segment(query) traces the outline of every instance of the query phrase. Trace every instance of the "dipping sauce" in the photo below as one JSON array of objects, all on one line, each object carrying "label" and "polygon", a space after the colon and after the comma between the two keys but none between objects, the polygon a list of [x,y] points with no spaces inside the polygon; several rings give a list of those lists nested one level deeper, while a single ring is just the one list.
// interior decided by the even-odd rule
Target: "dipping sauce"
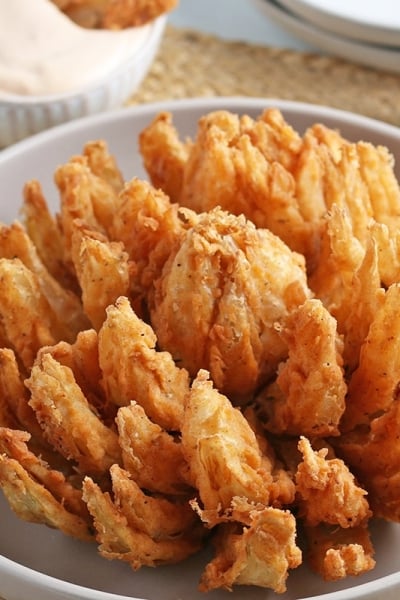
[{"label": "dipping sauce", "polygon": [[135,49],[141,47],[147,35],[148,25],[116,31],[110,30],[93,30],[81,28],[73,22],[48,0],[0,0],[0,98],[12,94],[25,95],[44,95],[62,93],[88,86],[105,77],[123,63],[126,57],[131,56]]}]

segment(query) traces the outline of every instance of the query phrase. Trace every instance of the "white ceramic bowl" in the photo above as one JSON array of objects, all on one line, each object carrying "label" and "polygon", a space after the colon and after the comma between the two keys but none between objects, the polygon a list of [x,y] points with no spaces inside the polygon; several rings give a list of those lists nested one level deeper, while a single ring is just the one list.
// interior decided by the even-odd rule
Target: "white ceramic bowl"
[{"label": "white ceramic bowl", "polygon": [[[279,596],[260,588],[237,587],[233,592],[217,591],[206,596],[197,591],[198,579],[209,557],[208,549],[179,565],[133,571],[126,565],[98,557],[96,547],[69,538],[44,526],[22,522],[15,517],[0,493],[0,595],[9,600],[129,600],[135,599],[158,600],[199,599],[228,600],[271,600],[278,597],[284,600],[304,599],[323,600],[397,600],[400,596],[400,525],[378,521],[372,523],[372,535],[376,552],[377,568],[359,578],[351,578],[335,583],[325,583],[304,565],[289,574],[287,592]],[[50,206],[55,210],[59,205],[52,174],[56,166],[81,150],[83,144],[90,139],[105,139],[116,157],[125,177],[144,176],[142,162],[137,150],[137,135],[160,110],[172,110],[175,124],[182,136],[194,135],[198,118],[209,111],[224,108],[240,114],[258,115],[266,106],[278,107],[293,126],[300,131],[317,121],[339,128],[346,137],[354,140],[363,139],[388,146],[395,156],[400,156],[400,129],[360,116],[328,108],[271,99],[216,98],[179,101],[132,107],[86,118],[54,128],[23,141],[0,153],[0,177],[2,193],[0,203],[0,220],[9,222],[16,217],[21,203],[21,191],[25,180],[35,177],[40,180]]]},{"label": "white ceramic bowl", "polygon": [[85,88],[63,93],[39,96],[10,94],[0,98],[0,148],[3,148],[33,134],[67,121],[112,109],[118,108],[135,92],[149,70],[160,44],[166,23],[166,16],[162,15],[147,25],[132,30],[132,52],[124,57],[120,65],[100,80]]},{"label": "white ceramic bowl", "polygon": [[[317,24],[302,18],[286,9],[285,4],[275,0],[251,0],[255,6],[268,20],[272,21],[297,38],[306,42],[330,55],[336,56],[351,62],[385,71],[396,73],[400,73],[400,51],[399,47],[372,44],[353,38],[345,37],[343,29],[336,33],[332,30],[319,28]],[[363,2],[357,6],[363,6]]]}]

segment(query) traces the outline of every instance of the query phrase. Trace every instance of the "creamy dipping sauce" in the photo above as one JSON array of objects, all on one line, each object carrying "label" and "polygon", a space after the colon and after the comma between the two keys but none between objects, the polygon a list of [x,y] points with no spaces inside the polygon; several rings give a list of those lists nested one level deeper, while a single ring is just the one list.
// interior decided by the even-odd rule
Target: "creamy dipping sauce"
[{"label": "creamy dipping sauce", "polygon": [[105,77],[142,46],[148,34],[149,25],[118,31],[84,29],[75,24],[48,0],[0,0],[0,96],[5,97],[10,94],[29,95],[57,94],[88,86]]}]

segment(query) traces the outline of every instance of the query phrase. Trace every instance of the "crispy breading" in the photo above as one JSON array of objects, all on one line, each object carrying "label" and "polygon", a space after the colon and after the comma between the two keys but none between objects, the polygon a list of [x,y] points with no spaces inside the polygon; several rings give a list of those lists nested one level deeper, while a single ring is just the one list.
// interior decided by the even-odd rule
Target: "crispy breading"
[{"label": "crispy breading", "polygon": [[37,277],[18,258],[12,259],[0,258],[0,313],[5,332],[8,340],[26,369],[29,370],[39,349],[45,345],[52,345],[62,338],[65,328],[58,320],[51,308],[48,301],[41,291]]},{"label": "crispy breading", "polygon": [[19,461],[0,453],[0,486],[10,506],[19,518],[31,522],[42,523],[54,528],[59,529],[66,534],[82,540],[92,540],[92,534],[87,522],[79,516],[68,511],[63,505],[63,501],[57,501],[44,485],[40,483],[26,471]]},{"label": "crispy breading", "polygon": [[302,148],[302,139],[300,134],[289,123],[279,109],[272,107],[264,109],[256,119],[251,118],[245,114],[240,116],[240,120],[241,130],[250,137],[252,142],[263,154],[270,163],[276,162],[283,165],[285,169],[291,172],[295,169],[298,159],[298,155]]},{"label": "crispy breading", "polygon": [[150,22],[161,15],[172,10],[177,6],[178,0],[112,0],[107,6],[101,26],[110,29],[120,29],[135,26],[140,26]]},{"label": "crispy breading", "polygon": [[168,352],[160,352],[156,350],[157,339],[152,328],[135,314],[127,298],[121,296],[115,304],[107,308],[107,316],[99,332],[99,362],[102,373],[102,382],[107,398],[119,406],[127,405],[132,401],[138,402],[144,409],[148,417],[168,431],[178,431],[183,418],[184,399],[189,387],[189,379],[187,371],[178,367]]},{"label": "crispy breading", "polygon": [[154,540],[148,532],[130,525],[121,507],[117,506],[108,492],[103,493],[101,489],[90,477],[86,477],[83,482],[83,497],[93,518],[100,554],[108,559],[117,559],[129,563],[132,568],[136,570],[143,566],[154,566],[179,562],[198,551],[202,544],[197,537],[193,539],[190,535],[167,536]]},{"label": "crispy breading", "polygon": [[[160,112],[138,138],[143,161],[153,185],[134,177],[127,182],[104,141],[91,141],[55,171],[55,181],[60,197],[60,212],[52,217],[38,181],[32,180],[24,186],[23,224],[0,225],[0,484],[11,507],[24,519],[41,522],[87,540],[95,530],[101,556],[128,562],[134,568],[181,561],[200,549],[214,535],[218,546],[199,583],[202,591],[252,584],[284,593],[289,570],[301,564],[301,552],[296,543],[296,525],[302,529],[311,567],[328,582],[365,573],[375,566],[368,527],[372,516],[400,522],[399,360],[400,254],[400,189],[389,150],[363,142],[349,142],[339,132],[316,122],[300,135],[277,109],[267,109],[257,118],[218,110],[200,119],[195,140],[181,140],[170,113]],[[63,8],[75,7],[83,20],[105,15],[106,0],[66,0]],[[122,17],[131,0],[112,0]]]},{"label": "crispy breading", "polygon": [[147,534],[155,541],[165,539],[175,538],[183,535],[199,541],[206,536],[206,530],[186,499],[180,501],[175,498],[171,500],[161,495],[152,496],[142,490],[128,472],[117,465],[113,465],[110,469],[114,502],[125,516],[130,527],[140,530]]},{"label": "crispy breading", "polygon": [[362,141],[355,143],[351,143],[322,125],[318,124],[308,129],[303,138],[304,145],[301,154],[296,181],[299,202],[303,212],[307,206],[307,219],[315,220],[318,210],[320,217],[335,204],[340,208],[344,208],[348,211],[355,236],[364,246],[369,237],[369,229],[371,218],[380,223],[386,223],[394,232],[398,227],[398,219],[400,212],[400,188],[394,172],[394,159],[388,149]]},{"label": "crispy breading", "polygon": [[[365,142],[351,143],[338,132],[319,123],[310,126],[301,137],[285,120],[279,110],[267,109],[256,119],[222,110],[212,112],[200,118],[195,139],[189,144],[180,140],[169,114],[162,113],[142,132],[140,149],[151,180],[173,194],[174,201],[200,212],[219,206],[236,214],[243,213],[259,227],[266,227],[278,235],[293,249],[304,253],[311,271],[318,256],[321,221],[334,205],[348,213],[355,237],[363,247],[370,236],[370,220],[374,219],[396,231],[400,205],[400,189],[393,170],[393,159],[388,150]],[[172,163],[175,173],[170,179],[167,170]],[[374,173],[381,173],[381,180]]]},{"label": "crispy breading", "polygon": [[314,262],[309,274],[309,285],[317,297],[322,300],[325,306],[331,311],[342,305],[346,290],[350,287],[354,272],[359,268],[363,260],[365,251],[363,246],[354,234],[350,215],[346,208],[342,208],[335,204],[321,221],[320,232],[320,247],[318,256],[314,258]]},{"label": "crispy breading", "polygon": [[334,205],[326,219],[324,227],[321,232],[321,253],[315,269],[308,279],[310,287],[338,322],[338,331],[343,337],[344,348],[343,352],[344,364],[348,377],[358,365],[361,346],[365,340],[373,318],[382,305],[385,293],[383,286],[384,280],[388,278],[388,263],[394,259],[389,268],[393,271],[396,267],[395,248],[387,243],[387,227],[371,220],[371,235],[364,248],[354,235],[348,212]]},{"label": "crispy breading", "polygon": [[72,235],[71,256],[80,286],[83,309],[95,329],[99,330],[106,317],[106,308],[115,302],[119,296],[130,296],[130,279],[131,267],[122,242],[111,242],[100,234],[87,230],[82,223],[75,222],[76,228]]},{"label": "crispy breading", "polygon": [[81,221],[90,229],[106,234],[112,221],[116,205],[117,194],[111,185],[104,179],[94,174],[88,164],[88,159],[83,156],[75,156],[57,168],[54,175],[54,179],[60,193],[60,211],[58,218],[63,237],[64,253],[64,260],[72,271],[71,256],[72,236],[75,229],[74,222],[77,219]]},{"label": "crispy breading", "polygon": [[89,329],[79,333],[74,343],[70,344],[62,341],[52,346],[45,346],[40,349],[36,358],[40,361],[40,357],[44,354],[50,354],[60,364],[70,368],[78,385],[91,406],[103,421],[106,425],[113,427],[117,409],[115,403],[107,401],[101,382],[102,375],[99,363],[98,350],[98,337],[95,329]]},{"label": "crispy breading", "polygon": [[372,515],[366,496],[368,492],[356,483],[354,476],[342,459],[335,458],[327,459],[328,450],[324,448],[314,451],[308,439],[302,436],[298,444],[303,457],[297,468],[295,479],[300,515],[308,525],[313,526],[323,523],[338,525],[343,528],[365,525],[368,520]]},{"label": "crispy breading", "polygon": [[307,128],[304,137],[305,137],[309,134],[319,143],[327,147],[335,163],[340,162],[343,146],[348,141],[344,138],[339,129],[333,129],[317,121]]},{"label": "crispy breading", "polygon": [[378,255],[379,273],[382,283],[387,287],[394,283],[398,282],[400,275],[400,233],[397,231],[391,231],[385,224],[373,222],[371,226],[371,237],[378,249]]},{"label": "crispy breading", "polygon": [[16,428],[23,428],[40,440],[42,437],[40,427],[35,416],[34,412],[28,403],[29,397],[29,393],[24,384],[25,373],[21,372],[16,356],[13,350],[8,348],[0,348],[0,396],[6,403],[15,420]]},{"label": "crispy breading", "polygon": [[70,290],[63,288],[60,284],[48,271],[42,262],[33,243],[20,223],[15,222],[9,226],[0,225],[0,257],[8,259],[18,259],[34,274],[40,287],[41,292],[47,300],[59,323],[59,328],[64,339],[72,341],[80,330],[88,326],[88,320],[83,311],[80,298]]},{"label": "crispy breading", "polygon": [[103,423],[93,411],[78,385],[70,368],[60,364],[48,353],[43,353],[32,368],[30,376],[25,382],[31,393],[29,404],[33,409],[46,439],[65,457],[76,462],[81,472],[86,473],[103,474],[112,464],[121,462],[121,456],[117,434]]},{"label": "crispy breading", "polygon": [[201,578],[199,590],[205,592],[220,588],[231,590],[234,585],[256,585],[262,587],[270,588],[278,593],[286,592],[286,580],[290,569],[296,568],[302,562],[302,554],[296,543],[296,522],[294,517],[290,512],[270,507],[250,511],[250,522],[246,527],[233,523],[220,525],[216,538],[216,555],[206,566]]},{"label": "crispy breading", "polygon": [[171,203],[168,197],[160,190],[156,189],[146,181],[133,178],[124,187],[119,195],[115,212],[110,225],[110,237],[123,243],[130,259],[137,265],[137,294],[146,293],[153,286],[154,280],[158,278],[168,257],[180,244],[181,239],[189,225],[195,218],[195,214],[187,210],[180,209],[178,205]]},{"label": "crispy breading", "polygon": [[[259,227],[268,228],[300,252],[313,247],[312,231],[299,212],[295,196],[295,182],[290,171],[301,146],[301,138],[285,121],[278,110],[266,110],[256,121],[247,116],[240,117],[227,111],[215,111],[199,119],[196,137],[193,142],[180,142],[169,115],[164,113],[142,132],[140,139],[140,147],[145,166],[154,185],[159,185],[168,193],[172,193],[173,200],[198,212],[208,211],[217,206],[236,214],[244,214]],[[174,169],[170,175],[169,169],[171,162]],[[164,151],[160,160],[160,147]]]},{"label": "crispy breading", "polygon": [[358,427],[352,432],[340,436],[335,442],[338,454],[344,459],[368,491],[369,502],[373,511],[374,515],[400,523],[400,442],[399,438],[400,416],[400,404],[397,390],[395,397],[387,410],[371,419],[368,427]]},{"label": "crispy breading", "polygon": [[[397,280],[399,270],[396,240],[400,210],[400,188],[393,170],[394,161],[388,150],[363,142],[352,144],[345,141],[335,147],[333,153],[331,147],[327,148],[325,144],[316,146],[320,159],[320,174],[314,179],[319,180],[320,192],[326,205],[326,209],[338,215],[342,212],[344,216],[341,223],[337,217],[327,231],[330,238],[331,255],[326,249],[326,234],[322,231],[322,247],[326,251],[321,253],[318,259],[314,257],[317,264],[317,272],[313,273],[310,282],[311,286],[322,299],[327,293],[328,285],[337,284],[333,291],[340,294],[340,281],[346,282],[353,269],[358,268],[372,236],[379,244],[379,270],[382,282],[387,286]],[[339,302],[330,291],[330,307],[334,308]],[[312,198],[310,183],[305,188],[306,199]],[[306,161],[305,169],[309,169],[309,161]],[[393,236],[391,243],[387,239],[389,235]],[[347,298],[341,299],[344,306]]]},{"label": "crispy breading", "polygon": [[195,224],[187,231],[177,251],[171,254],[165,265],[160,279],[155,282],[155,293],[150,308],[151,321],[161,348],[169,351],[177,362],[187,369],[193,377],[202,368],[209,370],[217,388],[233,400],[246,401],[262,383],[274,373],[280,360],[286,356],[286,346],[276,329],[290,311],[303,302],[310,294],[306,280],[304,258],[291,250],[276,236],[266,229],[258,229],[243,217],[237,217],[219,209],[215,209],[209,213],[202,213]]},{"label": "crispy breading", "polygon": [[6,428],[0,428],[0,453],[19,462],[20,464],[31,477],[45,486],[45,487],[54,497],[59,502],[64,506],[66,510],[83,518],[90,526],[90,521],[86,506],[82,499],[82,495],[80,490],[72,485],[62,472],[58,470],[50,468],[43,458],[33,453],[28,446],[31,437],[28,432]]},{"label": "crispy breading", "polygon": [[379,270],[380,250],[372,237],[368,246],[363,261],[354,274],[352,281],[344,293],[341,305],[336,307],[335,314],[338,321],[338,328],[342,335],[344,345],[343,358],[348,380],[353,371],[359,366],[361,348],[367,337],[368,332],[377,312],[381,309],[385,299],[385,291],[381,284],[381,279]]},{"label": "crispy breading", "polygon": [[362,178],[367,188],[375,220],[380,223],[385,223],[391,231],[397,232],[399,226],[400,208],[400,186],[398,181],[394,172],[394,157],[390,152],[388,148],[361,141],[356,144]]},{"label": "crispy breading", "polygon": [[372,417],[387,409],[397,395],[398,391],[400,361],[400,320],[398,316],[400,301],[400,284],[393,284],[386,292],[382,303],[377,309],[364,342],[361,347],[359,365],[352,375],[348,385],[348,396],[346,402],[346,407],[341,426],[343,432],[350,431],[354,428],[361,425],[368,425]]},{"label": "crispy breading", "polygon": [[150,421],[142,407],[133,401],[129,406],[121,407],[118,411],[116,419],[119,437],[119,442],[122,452],[122,461],[125,468],[132,476],[140,487],[153,492],[159,492],[171,495],[186,495],[193,492],[190,486],[188,467],[184,457],[181,443],[158,425]]},{"label": "crispy breading", "polygon": [[192,385],[190,393],[187,398],[182,429],[182,438],[183,452],[190,468],[191,477],[197,489],[204,511],[209,514],[208,521],[212,526],[212,514],[217,522],[220,514],[229,509],[233,496],[244,496],[250,501],[268,503],[270,494],[269,487],[272,477],[264,470],[261,452],[254,432],[239,409],[233,407],[227,398],[214,388],[207,371],[200,371]]},{"label": "crispy breading", "polygon": [[84,144],[82,153],[87,159],[87,163],[92,173],[107,182],[116,193],[120,192],[124,185],[124,180],[123,175],[113,154],[110,153],[107,143],[103,140],[93,140]]},{"label": "crispy breading", "polygon": [[75,278],[68,269],[64,262],[64,251],[62,235],[56,218],[50,211],[46,200],[44,196],[40,182],[36,180],[30,180],[25,183],[23,190],[24,199],[21,209],[22,221],[27,233],[31,239],[42,262],[45,266],[50,274],[65,288],[77,292],[78,288]]},{"label": "crispy breading", "polygon": [[173,203],[179,202],[183,183],[183,176],[191,145],[190,139],[184,142],[180,140],[179,134],[173,124],[173,118],[171,112],[163,111],[156,115],[150,124],[140,132],[138,139],[139,147],[144,166],[154,187],[161,188]]},{"label": "crispy breading", "polygon": [[261,452],[262,466],[267,478],[271,477],[269,488],[269,503],[273,506],[279,508],[293,504],[295,497],[295,487],[293,473],[288,470],[284,464],[278,457],[273,445],[272,441],[268,438],[263,424],[258,417],[254,404],[248,406],[243,409],[243,414],[256,435],[257,441]]},{"label": "crispy breading", "polygon": [[349,576],[358,576],[371,570],[375,567],[374,552],[368,529],[362,526],[343,529],[335,526],[320,525],[316,527],[305,527],[305,532],[308,543],[307,559],[312,569],[323,577],[327,581],[336,581]]},{"label": "crispy breading", "polygon": [[[356,146],[337,136],[331,131],[319,125],[308,128],[303,139],[303,145],[296,174],[296,186],[298,202],[305,220],[317,223],[320,218],[335,205],[348,211],[355,236],[362,242],[366,237],[369,221],[373,214],[368,193],[361,172]],[[333,135],[336,140],[327,139]]]},{"label": "crispy breading", "polygon": [[69,473],[71,469],[63,457],[57,453],[45,439],[41,428],[37,420],[35,413],[29,403],[29,391],[24,384],[26,374],[18,363],[15,353],[10,348],[0,348],[0,426],[22,431],[29,436],[29,447],[31,451],[51,464],[52,468],[60,470],[64,473]]},{"label": "crispy breading", "polygon": [[342,364],[342,343],[338,335],[336,321],[318,299],[310,299],[289,315],[282,330],[282,335],[288,346],[289,358],[279,366],[276,382],[263,390],[256,400],[265,421],[264,426],[270,431],[277,434],[324,436],[339,434],[339,423],[345,409],[346,386]]},{"label": "crispy breading", "polygon": [[81,27],[93,29],[108,29],[117,30],[144,25],[152,21],[161,15],[172,10],[177,4],[177,0],[52,0],[64,13]]}]

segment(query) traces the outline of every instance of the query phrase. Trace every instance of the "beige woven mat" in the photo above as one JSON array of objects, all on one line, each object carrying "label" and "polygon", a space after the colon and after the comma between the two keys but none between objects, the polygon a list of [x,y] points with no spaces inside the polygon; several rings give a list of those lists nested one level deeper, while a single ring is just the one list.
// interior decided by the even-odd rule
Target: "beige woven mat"
[{"label": "beige woven mat", "polygon": [[334,58],[302,53],[287,49],[275,48],[225,40],[186,29],[178,29],[169,25],[166,29],[160,50],[150,71],[139,90],[128,103],[143,103],[162,100],[202,96],[244,96],[276,98],[328,105],[333,107],[356,112],[400,126],[400,75],[367,68]]}]

